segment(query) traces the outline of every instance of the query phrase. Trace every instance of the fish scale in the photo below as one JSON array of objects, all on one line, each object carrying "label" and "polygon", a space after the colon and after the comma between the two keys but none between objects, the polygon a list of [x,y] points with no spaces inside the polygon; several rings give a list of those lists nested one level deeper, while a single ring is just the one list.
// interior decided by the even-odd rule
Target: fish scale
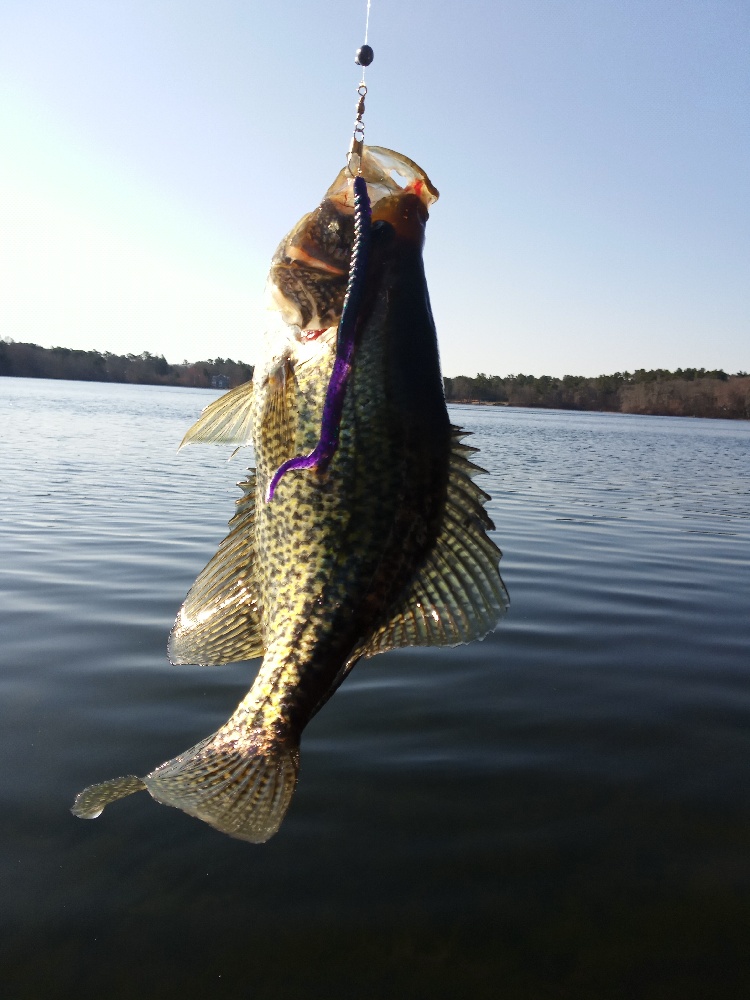
[{"label": "fish scale", "polygon": [[[367,322],[357,352],[357,363],[345,404],[338,450],[326,472],[291,471],[280,483],[273,503],[261,505],[256,527],[260,559],[269,566],[261,582],[262,603],[266,611],[266,655],[259,679],[258,701],[283,688],[282,703],[291,714],[305,718],[329,688],[343,658],[348,659],[363,634],[367,634],[405,583],[419,553],[419,533],[426,539],[430,505],[429,483],[419,481],[412,472],[418,458],[394,441],[392,403],[384,392],[387,344],[380,334],[383,323],[378,313]],[[316,442],[330,364],[304,368],[297,375],[298,417],[292,454],[310,450]],[[261,388],[257,405],[259,415],[255,431],[258,486],[261,495],[279,463],[278,434],[264,434],[266,405]],[[424,513],[420,521],[412,510],[399,519],[407,489],[423,498]]]}]

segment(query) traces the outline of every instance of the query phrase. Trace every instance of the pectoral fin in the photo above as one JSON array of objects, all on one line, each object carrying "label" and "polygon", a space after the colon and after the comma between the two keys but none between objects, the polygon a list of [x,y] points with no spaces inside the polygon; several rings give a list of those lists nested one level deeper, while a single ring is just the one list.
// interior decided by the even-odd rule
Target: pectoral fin
[{"label": "pectoral fin", "polygon": [[281,363],[275,371],[269,374],[262,388],[262,403],[259,421],[263,427],[264,462],[272,468],[276,468],[295,454],[295,446],[297,427],[297,385],[295,371],[291,362],[287,359]]},{"label": "pectoral fin", "polygon": [[198,443],[232,444],[241,447],[252,443],[253,399],[253,381],[248,381],[224,394],[204,409],[200,417],[184,436],[179,448]]}]

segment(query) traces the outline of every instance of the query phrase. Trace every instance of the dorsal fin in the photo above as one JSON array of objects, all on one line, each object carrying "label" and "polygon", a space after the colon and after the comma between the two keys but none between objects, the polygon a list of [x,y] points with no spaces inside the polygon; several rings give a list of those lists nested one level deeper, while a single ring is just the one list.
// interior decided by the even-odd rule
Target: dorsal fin
[{"label": "dorsal fin", "polygon": [[244,495],[237,501],[235,514],[229,523],[231,530],[220,544],[216,553],[199,575],[189,592],[178,614],[169,639],[168,654],[172,663],[195,663],[215,665],[249,659],[263,655],[261,619],[257,598],[255,537],[256,481],[254,470],[250,470],[247,480],[238,484]]},{"label": "dorsal fin", "polygon": [[483,638],[493,629],[507,608],[509,599],[497,566],[502,553],[486,533],[495,527],[483,507],[490,497],[473,482],[472,476],[486,472],[468,459],[477,449],[461,442],[469,433],[453,425],[447,497],[440,534],[416,575],[387,614],[384,623],[355,649],[311,714],[317,713],[341,685],[359,659],[401,647],[416,646],[452,646]]},{"label": "dorsal fin", "polygon": [[231,444],[241,447],[252,443],[253,404],[253,381],[248,381],[224,394],[205,408],[199,418],[186,433],[179,448],[192,444],[201,443]]},{"label": "dorsal fin", "polygon": [[449,481],[441,528],[435,543],[414,578],[388,615],[386,620],[355,655],[369,657],[398,647],[413,646],[451,646],[482,638],[493,629],[508,606],[508,596],[498,569],[501,552],[486,532],[495,528],[483,506],[489,496],[473,482],[472,476],[485,471],[468,459],[477,450],[461,442],[467,432],[452,426]]}]

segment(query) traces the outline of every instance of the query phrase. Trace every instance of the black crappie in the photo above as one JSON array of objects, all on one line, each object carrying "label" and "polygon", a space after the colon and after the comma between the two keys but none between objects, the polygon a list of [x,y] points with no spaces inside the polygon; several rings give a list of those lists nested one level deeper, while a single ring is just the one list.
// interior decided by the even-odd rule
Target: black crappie
[{"label": "black crappie", "polygon": [[436,338],[422,262],[425,223],[437,192],[417,164],[389,150],[366,146],[361,167],[372,201],[373,226],[364,297],[359,314],[355,357],[344,405],[338,448],[326,470],[294,470],[280,480],[272,503],[264,502],[269,481],[282,462],[315,447],[331,368],[353,234],[350,174],[342,170],[318,210],[304,217],[277,249],[269,277],[270,297],[284,320],[253,380],[210,405],[183,442],[254,443],[257,468],[248,475],[228,534],[187,595],[170,636],[169,651],[172,662],[217,664],[263,656],[255,684],[227,723],[213,735],[141,779],[129,776],[89,787],[76,798],[74,813],[92,819],[108,802],[145,787],[157,801],[178,807],[230,835],[261,843],[278,831],[297,782],[300,733],[360,658],[408,645],[453,645],[484,636],[495,625],[508,600],[497,566],[501,554],[486,532],[493,527],[482,505],[489,498],[471,480],[478,471],[458,429],[450,425],[445,405]]}]

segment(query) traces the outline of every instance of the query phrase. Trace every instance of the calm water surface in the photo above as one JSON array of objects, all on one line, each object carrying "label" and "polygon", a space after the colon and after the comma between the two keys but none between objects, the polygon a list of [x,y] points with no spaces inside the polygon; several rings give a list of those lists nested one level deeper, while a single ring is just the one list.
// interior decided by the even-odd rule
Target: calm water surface
[{"label": "calm water surface", "polygon": [[257,663],[222,668],[170,667],[164,654],[168,632],[185,592],[222,537],[249,451],[228,464],[222,449],[175,450],[186,428],[217,392],[1,378],[0,383],[0,831],[0,990],[14,1000],[225,998],[248,1000],[469,997],[540,1000],[750,997],[750,427],[749,423],[468,407],[452,407],[452,420],[472,430],[480,452],[512,607],[495,634],[466,648],[395,652],[361,664],[304,735],[300,786],[280,834],[265,847],[236,842],[142,794],[112,806],[97,822],[76,821],[68,811],[75,793],[89,783],[126,773],[143,774],[224,723],[252,680]]}]

